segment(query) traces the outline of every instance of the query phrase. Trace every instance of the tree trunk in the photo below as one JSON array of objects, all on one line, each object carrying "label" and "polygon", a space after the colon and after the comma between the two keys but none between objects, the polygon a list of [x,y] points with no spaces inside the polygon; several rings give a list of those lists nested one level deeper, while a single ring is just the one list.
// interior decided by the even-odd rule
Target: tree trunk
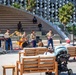
[{"label": "tree trunk", "polygon": [[28,0],[28,5],[30,5],[30,0]]}]

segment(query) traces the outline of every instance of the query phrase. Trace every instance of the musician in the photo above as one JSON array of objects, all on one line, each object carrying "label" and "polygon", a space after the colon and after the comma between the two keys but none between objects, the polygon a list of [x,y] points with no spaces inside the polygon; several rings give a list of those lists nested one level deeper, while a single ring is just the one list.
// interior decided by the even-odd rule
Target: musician
[{"label": "musician", "polygon": [[28,47],[29,43],[27,38],[25,36],[25,39],[23,43],[22,44],[22,48],[27,47]]},{"label": "musician", "polygon": [[17,41],[18,46],[19,44],[20,49],[22,49],[22,48],[27,46],[28,44],[28,39],[25,31],[19,41]]},{"label": "musician", "polygon": [[13,50],[12,46],[12,42],[10,36],[10,30],[8,28],[5,34],[6,41],[5,42],[5,49],[8,50],[9,45],[10,47],[10,49]]},{"label": "musician", "polygon": [[48,42],[48,48],[50,45],[51,43],[52,49],[54,47],[53,44],[53,34],[51,30],[48,30],[50,31],[46,34]]},{"label": "musician", "polygon": [[38,47],[43,47],[44,45],[41,38],[40,40],[39,38]]},{"label": "musician", "polygon": [[31,42],[33,47],[36,47],[36,35],[34,30],[32,30],[30,37]]}]

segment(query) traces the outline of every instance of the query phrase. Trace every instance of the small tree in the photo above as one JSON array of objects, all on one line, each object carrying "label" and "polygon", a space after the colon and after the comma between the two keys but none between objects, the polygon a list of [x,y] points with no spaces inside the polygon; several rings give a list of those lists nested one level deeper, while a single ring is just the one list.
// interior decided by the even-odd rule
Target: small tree
[{"label": "small tree", "polygon": [[58,14],[60,22],[64,24],[64,29],[66,25],[66,24],[71,21],[70,20],[70,19],[73,13],[74,9],[74,5],[73,4],[69,2],[70,3],[66,4],[60,8],[59,9],[59,16]]},{"label": "small tree", "polygon": [[30,11],[32,11],[36,6],[36,0],[26,0],[27,4],[26,2],[26,9]]}]

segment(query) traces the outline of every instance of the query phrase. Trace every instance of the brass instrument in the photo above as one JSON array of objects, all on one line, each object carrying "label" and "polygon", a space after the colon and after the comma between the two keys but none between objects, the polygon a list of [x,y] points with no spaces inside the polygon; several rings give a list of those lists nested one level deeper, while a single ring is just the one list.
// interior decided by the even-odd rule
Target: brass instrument
[{"label": "brass instrument", "polygon": [[22,33],[17,31],[13,32],[15,33],[10,34],[10,38],[11,37],[14,35],[18,36],[22,36]]}]

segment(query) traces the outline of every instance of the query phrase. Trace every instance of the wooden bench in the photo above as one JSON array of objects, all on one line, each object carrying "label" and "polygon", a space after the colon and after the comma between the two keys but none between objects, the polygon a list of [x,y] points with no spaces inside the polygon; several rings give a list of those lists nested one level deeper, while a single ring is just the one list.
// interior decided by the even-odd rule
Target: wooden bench
[{"label": "wooden bench", "polygon": [[45,54],[43,53],[48,51],[48,48],[44,47],[37,47],[35,48],[25,48],[24,47],[23,52],[19,52],[19,61],[21,56],[21,55],[26,56],[35,56],[41,54]]},{"label": "wooden bench", "polygon": [[69,46],[71,47],[67,47],[68,51],[68,54],[70,54],[70,56],[75,58],[76,56],[76,46]]},{"label": "wooden bench", "polygon": [[53,72],[56,74],[54,75],[58,75],[58,65],[56,61],[55,62],[55,57],[45,56],[26,56],[22,57],[22,60],[21,61],[17,61],[16,66],[17,71],[16,69],[17,73],[16,71],[17,75],[19,75],[20,72],[20,75],[22,75],[26,73],[36,73],[41,72],[39,73],[44,72]]}]

